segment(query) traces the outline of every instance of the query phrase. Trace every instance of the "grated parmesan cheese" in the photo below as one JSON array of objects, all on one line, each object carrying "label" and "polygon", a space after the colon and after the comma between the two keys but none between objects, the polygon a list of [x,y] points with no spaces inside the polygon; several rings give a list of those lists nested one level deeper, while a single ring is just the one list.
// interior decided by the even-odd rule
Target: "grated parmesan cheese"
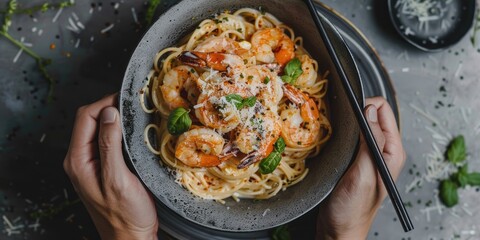
[{"label": "grated parmesan cheese", "polygon": [[263,213],[262,216],[265,217],[266,215],[270,210],[268,207]]},{"label": "grated parmesan cheese", "polygon": [[111,24],[105,28],[100,31],[102,34],[103,34],[111,30],[114,26],[113,22],[112,24]]},{"label": "grated parmesan cheese", "polygon": [[[52,20],[52,23],[55,23],[58,19],[63,10],[63,8],[59,8],[56,14]],[[33,21],[36,22],[36,19]]]},{"label": "grated parmesan cheese", "polygon": [[135,8],[132,7],[131,10],[133,19],[136,24],[137,24],[139,23],[137,14]]}]

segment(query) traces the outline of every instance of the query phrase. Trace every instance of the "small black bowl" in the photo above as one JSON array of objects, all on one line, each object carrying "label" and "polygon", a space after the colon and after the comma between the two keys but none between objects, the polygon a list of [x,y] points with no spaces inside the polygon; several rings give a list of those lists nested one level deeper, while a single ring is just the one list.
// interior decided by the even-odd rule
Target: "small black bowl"
[{"label": "small black bowl", "polygon": [[421,50],[428,51],[440,51],[458,42],[465,36],[472,26],[475,18],[476,0],[426,0],[422,1],[406,0],[388,0],[388,9],[391,20],[396,30],[405,40]]}]

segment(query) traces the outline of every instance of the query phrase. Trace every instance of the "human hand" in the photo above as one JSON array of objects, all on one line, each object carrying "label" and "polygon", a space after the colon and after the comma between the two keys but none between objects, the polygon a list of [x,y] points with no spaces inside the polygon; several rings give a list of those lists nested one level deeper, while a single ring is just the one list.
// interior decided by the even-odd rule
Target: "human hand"
[{"label": "human hand", "polygon": [[[317,239],[366,239],[370,227],[379,208],[387,194],[386,190],[372,158],[370,152],[366,143],[362,135],[358,153],[354,161],[326,201],[321,205],[317,222]],[[393,112],[389,105],[383,97],[375,97],[366,99],[365,115],[381,152],[393,179],[398,177],[406,159],[406,155],[402,145],[401,139]]]},{"label": "human hand", "polygon": [[64,161],[64,168],[80,198],[86,207],[102,239],[157,239],[158,222],[153,199],[135,175],[130,172],[125,163],[122,152],[122,135],[118,110],[114,106],[118,95],[114,94],[104,98],[92,104],[84,106],[78,109],[69,149]]}]

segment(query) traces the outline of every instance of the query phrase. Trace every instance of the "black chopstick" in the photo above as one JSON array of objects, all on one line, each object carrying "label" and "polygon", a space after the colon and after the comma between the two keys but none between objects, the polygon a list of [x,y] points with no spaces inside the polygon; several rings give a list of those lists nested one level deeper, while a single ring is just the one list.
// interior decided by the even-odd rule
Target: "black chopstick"
[{"label": "black chopstick", "polygon": [[361,129],[361,130],[374,159],[375,163],[380,174],[383,182],[405,232],[412,231],[414,227],[411,221],[398,191],[387,167],[369,126],[361,108],[343,67],[336,53],[324,27],[322,20],[318,15],[312,0],[305,0],[310,12],[317,27],[317,29],[325,44],[331,58],[341,79],[343,86]]}]

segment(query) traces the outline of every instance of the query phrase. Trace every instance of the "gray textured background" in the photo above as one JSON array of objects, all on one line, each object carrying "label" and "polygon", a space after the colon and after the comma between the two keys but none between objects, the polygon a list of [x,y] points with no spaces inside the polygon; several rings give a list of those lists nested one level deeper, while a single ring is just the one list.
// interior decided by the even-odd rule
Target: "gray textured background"
[{"label": "gray textured background", "polygon": [[[23,52],[16,63],[11,62],[19,50],[0,36],[0,111],[1,115],[0,134],[0,214],[27,226],[22,234],[9,237],[3,231],[4,223],[0,224],[0,239],[96,239],[97,235],[82,205],[78,203],[63,209],[50,218],[41,218],[37,231],[28,225],[36,222],[28,215],[39,210],[57,209],[68,200],[72,201],[77,198],[66,177],[63,173],[62,162],[68,145],[75,109],[108,93],[117,91],[130,55],[144,30],[134,22],[131,11],[133,6],[141,21],[145,10],[145,1],[77,1],[76,6],[63,10],[56,23],[51,23],[56,11],[14,17],[10,33],[17,39],[24,37],[26,42],[33,44],[33,49],[42,56],[52,58],[55,64],[47,69],[57,81],[54,103],[44,103],[47,85],[38,72],[33,60]],[[405,201],[412,205],[408,208],[416,229],[407,235],[403,232],[388,199],[383,204],[369,234],[370,239],[480,239],[479,188],[468,188],[460,191],[460,204],[452,209],[439,208],[426,213],[427,205],[435,207],[437,183],[425,181],[425,163],[435,144],[443,152],[445,148],[444,142],[432,136],[430,129],[442,136],[465,134],[469,154],[468,159],[471,170],[480,171],[479,151],[480,113],[480,102],[476,101],[480,87],[480,76],[476,71],[480,65],[480,48],[472,46],[468,36],[455,46],[439,53],[425,53],[408,46],[393,32],[388,20],[384,14],[383,1],[361,0],[355,1],[341,0],[328,0],[324,2],[352,21],[365,35],[377,50],[390,74],[397,91],[400,107],[403,138],[408,157],[407,163],[397,185]],[[67,29],[68,18],[73,18],[72,12],[76,13],[86,28],[76,34]],[[438,120],[439,124],[433,126],[431,121],[414,110],[411,106],[416,106]],[[424,182],[410,192],[406,192],[407,186],[420,179]],[[43,1],[20,1],[23,6],[29,6]],[[114,27],[107,34],[102,34],[101,30],[113,23]],[[158,13],[175,1],[163,1]],[[5,9],[6,0],[1,0],[0,9]],[[53,43],[57,47],[52,50],[48,47]],[[74,47],[79,38],[79,48]],[[40,28],[44,33],[39,36]],[[446,91],[440,91],[442,85]]]}]

